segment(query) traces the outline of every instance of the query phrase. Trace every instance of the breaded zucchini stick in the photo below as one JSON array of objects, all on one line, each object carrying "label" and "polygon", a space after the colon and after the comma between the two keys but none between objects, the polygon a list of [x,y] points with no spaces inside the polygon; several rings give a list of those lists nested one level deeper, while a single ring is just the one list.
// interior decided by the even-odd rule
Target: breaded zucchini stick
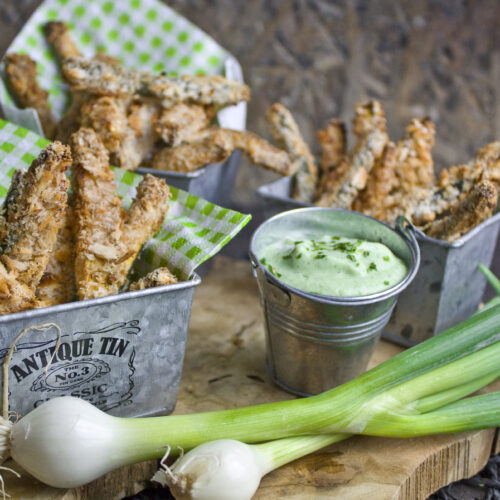
[{"label": "breaded zucchini stick", "polygon": [[83,128],[71,136],[71,144],[76,188],[75,205],[76,231],[75,262],[75,277],[78,296],[81,300],[118,293],[118,289],[112,278],[116,262],[127,258],[126,252],[121,242],[124,215],[121,206],[121,200],[115,193],[114,175],[110,169],[108,152],[93,130]]},{"label": "breaded zucchini stick", "polygon": [[298,167],[298,160],[288,153],[273,146],[269,142],[250,132],[215,128],[199,141],[181,145],[174,148],[166,148],[159,151],[153,156],[152,167],[162,170],[168,170],[184,172],[189,172],[208,164],[220,162],[226,160],[234,149],[240,149],[248,156],[253,163],[283,175],[292,175]]},{"label": "breaded zucchini stick", "polygon": [[318,178],[318,171],[315,160],[301,134],[297,124],[289,110],[279,103],[274,103],[266,113],[266,118],[270,127],[270,132],[277,145],[296,158],[298,166],[295,177],[292,197],[300,201],[309,202],[313,200],[314,193]]},{"label": "breaded zucchini stick", "polygon": [[147,174],[138,186],[136,197],[127,213],[123,228],[122,239],[122,244],[126,252],[127,258],[121,262],[117,264],[113,274],[113,282],[118,290],[126,283],[129,270],[143,245],[158,232],[160,228],[168,210],[168,201],[170,197],[169,188],[164,180]]},{"label": "breaded zucchini stick", "polygon": [[2,207],[0,211],[0,242],[5,242],[7,237],[8,231],[9,210],[11,210],[16,207],[21,196],[24,186],[24,178],[27,172],[19,169],[14,171],[11,179],[11,183]]},{"label": "breaded zucchini stick", "polygon": [[154,75],[144,72],[114,66],[98,60],[86,60],[80,57],[73,57],[64,61],[63,68],[63,74],[74,90],[85,90],[98,95],[130,95],[135,93],[159,98],[162,102],[163,107],[167,108],[182,102],[189,102],[219,107],[223,107],[243,101],[248,101],[250,97],[250,92],[247,86],[236,81],[229,80],[219,75],[205,76],[194,76],[168,77],[160,74]]},{"label": "breaded zucchini stick", "polygon": [[388,136],[386,131],[385,118],[381,104],[375,100],[356,105],[355,116],[353,120],[354,132],[359,139],[350,155],[342,161],[349,164],[338,166],[343,175],[335,178],[331,184],[327,185],[324,192],[316,203],[321,206],[334,206],[340,208],[349,209],[357,196],[366,186],[370,172],[382,154],[388,141]]},{"label": "breaded zucchini stick", "polygon": [[422,120],[414,118],[410,122],[406,129],[406,138],[398,143],[399,154],[398,155],[398,166],[397,171],[400,187],[403,193],[410,193],[415,186],[426,188],[432,186],[435,182],[434,168],[431,151],[434,144],[435,134],[435,127],[431,120],[427,118]]},{"label": "breaded zucchini stick", "polygon": [[15,273],[9,273],[3,264],[0,261],[0,314],[4,314],[13,313],[33,308],[35,304],[34,291],[26,285],[20,282],[16,278]]},{"label": "breaded zucchini stick", "polygon": [[177,283],[178,281],[177,277],[171,273],[167,267],[162,267],[154,270],[149,273],[144,277],[140,279],[135,282],[131,283],[130,287],[130,291],[141,290],[154,287]]},{"label": "breaded zucchini stick", "polygon": [[28,55],[11,53],[6,55],[5,60],[5,67],[7,79],[17,104],[22,108],[33,108],[37,113],[45,136],[49,138],[53,138],[55,133],[56,121],[51,110],[48,99],[48,92],[42,89],[37,82],[37,70],[36,63]]},{"label": "breaded zucchini stick", "polygon": [[338,179],[346,174],[338,168],[341,164],[344,168],[348,166],[347,162],[342,161],[345,157],[347,153],[347,145],[346,128],[344,123],[337,119],[331,119],[327,124],[325,128],[317,131],[317,138],[321,148],[320,161],[320,178],[317,185],[315,195],[315,200],[320,198],[326,187],[336,183]]},{"label": "breaded zucchini stick", "polygon": [[[16,312],[32,308],[35,302],[33,291],[28,287],[17,280],[14,273],[9,273],[3,264],[0,261],[0,314],[4,314]],[[5,242],[8,234],[8,218],[9,208],[17,206],[18,201],[21,196],[23,188],[23,179],[27,172],[20,170],[16,170],[13,174],[10,187],[2,209],[2,214],[0,218],[0,242]]]},{"label": "breaded zucchini stick", "polygon": [[129,127],[127,116],[127,106],[125,100],[114,96],[91,96],[80,104],[79,116],[79,120],[81,127],[93,129],[109,153],[112,163],[121,167],[122,149],[122,144],[127,136],[133,134]]},{"label": "breaded zucchini stick", "polygon": [[157,138],[154,127],[158,114],[158,104],[155,100],[146,98],[139,99],[130,104],[128,98],[112,96],[92,96],[81,104],[80,117],[81,126],[91,128],[95,131],[110,154],[110,158],[112,163],[126,170],[135,170],[151,150]]},{"label": "breaded zucchini stick", "polygon": [[169,108],[163,110],[160,115],[154,126],[157,134],[168,147],[175,147],[185,142],[189,142],[195,134],[208,127],[215,114],[213,107],[208,107],[196,104],[187,104],[181,103]]},{"label": "breaded zucchini stick", "polygon": [[355,201],[353,205],[354,209],[388,222],[393,224],[398,215],[410,216],[422,193],[429,189],[435,181],[431,149],[434,143],[434,124],[429,120],[412,119],[406,129],[406,136],[395,145],[393,144],[387,146],[382,160],[377,162],[369,177],[366,187]]},{"label": "breaded zucchini stick", "polygon": [[74,240],[74,228],[75,222],[73,206],[68,202],[67,210],[64,215],[60,230],[59,230],[53,251],[50,256],[48,263],[41,280],[36,289],[36,303],[35,307],[45,307],[70,302],[75,298],[75,282],[74,259],[75,255]]},{"label": "breaded zucchini stick", "polygon": [[69,31],[68,27],[64,22],[56,21],[50,21],[45,26],[45,34],[48,41],[52,46],[60,59],[62,61],[71,57],[81,57],[82,55],[78,48],[69,35]]},{"label": "breaded zucchini stick", "polygon": [[352,208],[356,211],[372,216],[381,220],[385,220],[386,216],[387,205],[391,202],[391,192],[397,185],[397,177],[396,173],[397,159],[397,147],[393,142],[389,142],[386,146],[383,154],[376,162],[371,172],[367,182],[366,187],[353,202]]},{"label": "breaded zucchini stick", "polygon": [[153,156],[151,162],[151,167],[160,170],[165,170],[181,172],[190,172],[207,165],[224,161],[228,158],[233,149],[230,144],[218,140],[216,136],[217,132],[212,132],[206,137],[194,142],[188,143],[172,148],[168,147],[158,150]]},{"label": "breaded zucchini stick", "polygon": [[375,129],[386,131],[386,120],[384,110],[382,104],[376,100],[370,100],[368,101],[362,102],[355,105],[355,115],[352,122],[354,135],[360,140]]},{"label": "breaded zucchini stick", "polygon": [[27,286],[34,292],[46,268],[50,253],[53,248],[63,219],[67,204],[67,191],[69,187],[69,182],[65,174],[71,163],[70,149],[57,141],[47,146],[32,163],[22,181],[23,187],[22,192],[9,205],[7,221],[7,237],[2,243],[2,253],[0,257],[8,272],[13,273],[19,282]]},{"label": "breaded zucchini stick", "polygon": [[169,77],[161,75],[153,75],[145,72],[142,77],[142,88],[138,91],[159,98],[162,102],[163,107],[167,108],[181,102],[198,103],[198,104],[214,106],[220,108],[250,100],[250,90],[248,86],[235,80],[231,80],[219,75],[199,76],[183,75],[179,77]]},{"label": "breaded zucchini stick", "polygon": [[118,153],[119,164],[123,169],[130,170],[135,170],[150,153],[157,139],[157,135],[154,129],[154,125],[157,120],[159,112],[159,106],[157,100],[150,98],[138,98],[129,106],[127,118],[128,130],[121,143]]},{"label": "breaded zucchini stick", "polygon": [[474,159],[467,164],[451,167],[442,171],[437,185],[422,191],[420,196],[414,203],[414,209],[410,216],[415,225],[421,226],[436,219],[441,214],[451,209],[461,202],[480,180],[489,180],[499,187],[500,171],[500,142],[497,141],[489,144],[477,151]]},{"label": "breaded zucchini stick", "polygon": [[441,240],[454,241],[458,239],[469,231],[492,215],[497,204],[498,196],[498,191],[496,187],[492,182],[486,180],[478,183],[454,209],[447,215],[430,223],[424,230],[427,235]]}]

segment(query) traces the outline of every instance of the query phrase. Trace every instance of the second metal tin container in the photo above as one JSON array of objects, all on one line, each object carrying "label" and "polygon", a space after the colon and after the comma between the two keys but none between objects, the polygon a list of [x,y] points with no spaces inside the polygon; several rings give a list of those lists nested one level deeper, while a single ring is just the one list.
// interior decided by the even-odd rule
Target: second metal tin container
[{"label": "second metal tin container", "polygon": [[[5,357],[15,337],[25,328],[33,327],[18,343],[9,367],[9,405],[12,410],[23,416],[45,401],[54,397],[71,395],[85,399],[110,414],[120,416],[141,416],[171,413],[175,406],[182,369],[187,332],[190,317],[194,287],[200,283],[200,278],[196,275],[189,281],[143,290],[0,316],[0,361]],[[57,329],[47,323],[58,325],[62,333],[60,346],[56,347]],[[55,356],[49,367],[49,361],[55,350]]]},{"label": "second metal tin container", "polygon": [[[460,322],[472,314],[478,307],[483,297],[486,284],[485,278],[478,270],[477,266],[480,262],[489,268],[492,260],[500,227],[500,213],[497,213],[458,240],[452,243],[431,238],[417,230],[415,234],[421,250],[421,263],[419,271],[411,285],[401,294],[394,312],[382,335],[385,338],[401,345],[410,346],[423,341]],[[290,197],[292,179],[288,177],[260,187],[257,194],[265,200],[265,215],[269,217],[285,210],[312,205],[296,201]]]},{"label": "second metal tin container", "polygon": [[241,158],[241,151],[234,151],[228,159],[224,162],[215,164],[211,164],[189,173],[169,171],[147,168],[138,168],[137,172],[144,175],[148,173],[164,179],[170,185],[186,191],[194,195],[222,206],[229,206],[231,201],[231,195],[238,171]]},{"label": "second metal tin container", "polygon": [[[253,235],[250,247],[250,257],[257,277],[266,323],[267,363],[269,374],[276,383],[288,391],[300,395],[316,394],[352,379],[365,370],[381,332],[389,319],[399,293],[406,288],[416,274],[419,263],[419,249],[412,232],[405,229],[401,223],[396,230],[372,218],[350,211],[325,208],[306,208],[282,213],[263,223]],[[380,293],[359,297],[330,297],[302,291],[281,282],[260,263],[258,256],[263,248],[273,242],[285,239],[297,231],[314,234],[338,235],[383,243],[405,262],[408,269],[406,277],[397,285]]]}]

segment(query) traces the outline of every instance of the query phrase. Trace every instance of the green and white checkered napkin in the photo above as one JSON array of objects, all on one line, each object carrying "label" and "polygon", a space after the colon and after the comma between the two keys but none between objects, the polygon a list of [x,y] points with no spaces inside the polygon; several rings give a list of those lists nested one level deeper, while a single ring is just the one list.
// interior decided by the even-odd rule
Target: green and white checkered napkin
[{"label": "green and white checkered napkin", "polygon": [[[225,74],[229,78],[241,80],[241,69],[235,58],[204,32],[158,0],[45,0],[33,14],[6,51],[26,53],[37,62],[40,86],[49,92],[49,100],[54,113],[58,119],[68,104],[68,89],[61,79],[60,69],[54,55],[43,34],[43,25],[50,20],[62,20],[70,26],[72,37],[85,57],[91,57],[99,50],[121,59],[124,66],[154,72],[163,71],[171,75],[184,74]],[[2,80],[0,84],[0,102],[6,119],[43,135],[38,118],[32,109],[22,110],[16,107]],[[245,102],[224,110],[219,118],[221,126],[232,128],[244,128],[246,109]]]},{"label": "green and white checkered napkin", "polygon": [[[154,269],[165,265],[181,279],[187,279],[199,265],[214,255],[236,235],[249,221],[251,216],[220,207],[179,189],[171,187],[172,196],[166,218],[158,234],[146,244],[135,266],[135,274],[142,276]],[[26,129],[0,119],[0,204],[5,198],[15,169],[27,169],[33,160],[50,141]],[[142,179],[141,175],[115,168],[114,170],[117,187],[116,192],[123,200],[123,206],[128,209],[135,194],[135,188]]]}]

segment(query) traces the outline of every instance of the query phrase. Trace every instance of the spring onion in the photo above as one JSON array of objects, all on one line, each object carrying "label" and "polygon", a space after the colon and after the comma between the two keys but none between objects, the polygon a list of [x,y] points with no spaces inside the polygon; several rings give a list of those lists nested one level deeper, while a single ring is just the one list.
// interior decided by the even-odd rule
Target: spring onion
[{"label": "spring onion", "polygon": [[[191,450],[175,462],[170,468],[162,464],[162,469],[152,478],[164,485],[168,485],[175,498],[185,500],[250,500],[256,491],[263,476],[274,469],[319,449],[347,438],[348,434],[299,436],[251,446],[235,440],[219,440],[205,443]],[[466,399],[450,404],[429,413],[420,415],[378,414],[376,429],[382,435],[396,435],[401,430],[401,436],[407,436],[410,430],[414,430],[414,436],[442,432],[446,433],[498,425],[500,409],[500,393],[493,393]]]},{"label": "spring onion", "polygon": [[[402,353],[349,382],[317,396],[244,408],[199,414],[136,419],[118,418],[105,414],[85,401],[70,397],[55,398],[43,404],[15,423],[5,421],[0,428],[0,449],[4,458],[9,449],[14,460],[30,473],[47,484],[58,487],[74,487],[88,482],[120,466],[164,456],[166,446],[188,450],[207,441],[230,438],[250,443],[263,442],[299,435],[360,433],[381,435],[401,435],[401,425],[394,423],[395,434],[391,434],[391,426],[384,424],[384,415],[399,415],[403,418],[418,418],[420,411],[451,402],[471,392],[497,376],[500,370],[500,304],[473,315],[466,321]],[[478,418],[478,425],[491,425],[491,421]],[[433,432],[426,424],[425,433]],[[412,421],[412,426],[421,420]]]}]

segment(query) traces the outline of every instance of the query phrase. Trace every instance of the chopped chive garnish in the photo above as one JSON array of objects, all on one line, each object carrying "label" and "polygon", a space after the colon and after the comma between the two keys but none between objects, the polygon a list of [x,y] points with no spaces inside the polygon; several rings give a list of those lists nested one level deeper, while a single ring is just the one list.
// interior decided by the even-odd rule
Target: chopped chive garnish
[{"label": "chopped chive garnish", "polygon": [[363,255],[364,257],[368,257],[370,254],[370,252],[365,250],[364,252],[363,250]]},{"label": "chopped chive garnish", "polygon": [[267,259],[263,258],[262,257],[261,262],[263,265],[266,265],[266,260]]},{"label": "chopped chive garnish", "polygon": [[326,255],[322,254],[318,254],[313,258],[316,259],[321,259],[326,257]]},{"label": "chopped chive garnish", "polygon": [[384,285],[387,285],[385,286],[389,285],[389,281],[384,281]]},{"label": "chopped chive garnish", "polygon": [[336,241],[340,240],[340,237],[338,236],[332,236],[331,239],[334,240],[338,240]]},{"label": "chopped chive garnish", "polygon": [[346,257],[353,262],[356,262],[356,259],[354,255],[350,254],[349,253]]},{"label": "chopped chive garnish", "polygon": [[296,257],[296,259],[300,259],[302,256],[302,255],[300,252]]},{"label": "chopped chive garnish", "polygon": [[368,267],[368,271],[375,270],[377,270],[377,267],[375,263],[373,262],[372,261]]},{"label": "chopped chive garnish", "polygon": [[384,255],[383,260],[388,262],[390,260],[389,256],[385,256]]}]

